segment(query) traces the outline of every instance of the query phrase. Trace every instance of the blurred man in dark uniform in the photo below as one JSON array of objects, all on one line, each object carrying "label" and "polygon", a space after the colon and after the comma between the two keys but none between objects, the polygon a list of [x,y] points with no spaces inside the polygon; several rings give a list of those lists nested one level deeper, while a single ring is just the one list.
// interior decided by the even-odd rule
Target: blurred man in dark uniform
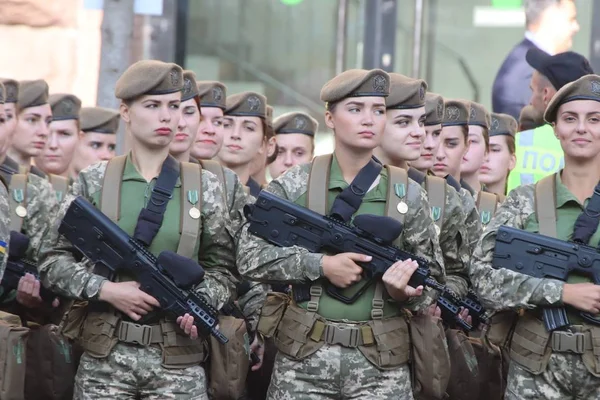
[{"label": "blurred man in dark uniform", "polygon": [[532,75],[533,69],[526,61],[526,52],[532,48],[537,48],[551,55],[568,51],[572,46],[572,38],[579,30],[579,25],[576,19],[576,8],[574,0],[525,0],[526,27],[525,38],[513,48],[504,61],[495,79],[492,91],[492,104],[494,112],[508,114],[518,119],[522,108],[529,103],[532,93],[529,86]]}]

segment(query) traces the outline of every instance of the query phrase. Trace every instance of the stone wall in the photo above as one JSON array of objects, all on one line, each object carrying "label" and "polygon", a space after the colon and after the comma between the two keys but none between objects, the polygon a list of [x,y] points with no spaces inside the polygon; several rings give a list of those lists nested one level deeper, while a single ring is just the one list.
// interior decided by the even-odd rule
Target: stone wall
[{"label": "stone wall", "polygon": [[101,32],[102,12],[98,10],[84,10],[82,0],[0,0],[0,77],[8,77],[20,80],[42,78],[48,81],[51,93],[62,92],[69,92],[79,96],[85,106],[95,105],[96,99],[101,42]]}]

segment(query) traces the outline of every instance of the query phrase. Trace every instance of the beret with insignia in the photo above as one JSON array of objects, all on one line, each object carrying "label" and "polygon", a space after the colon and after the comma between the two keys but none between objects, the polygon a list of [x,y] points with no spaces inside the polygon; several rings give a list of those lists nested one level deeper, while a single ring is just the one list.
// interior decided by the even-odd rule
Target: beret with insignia
[{"label": "beret with insignia", "polygon": [[543,112],[541,112],[531,105],[527,105],[521,110],[519,118],[519,130],[527,130],[534,129],[541,126],[545,124],[543,117]]},{"label": "beret with insignia", "polygon": [[442,96],[438,94],[430,92],[425,93],[425,107],[426,115],[425,126],[441,125],[444,115],[444,100]]},{"label": "beret with insignia", "polygon": [[198,96],[198,88],[196,80],[196,76],[194,72],[190,70],[183,70],[183,82],[184,80],[181,102],[186,101],[195,97]]},{"label": "beret with insignia", "polygon": [[31,80],[29,81],[21,81],[19,84],[19,89],[17,107],[22,110],[22,109],[39,106],[48,103],[48,95],[49,87],[45,80]]},{"label": "beret with insignia", "polygon": [[49,103],[51,107],[52,111],[52,119],[55,121],[66,120],[79,119],[79,114],[81,107],[81,100],[77,97],[71,94],[53,94],[49,96]]},{"label": "beret with insignia", "polygon": [[491,113],[491,127],[489,133],[490,136],[506,135],[514,137],[518,129],[518,125],[516,120],[511,116],[507,114],[495,113]]},{"label": "beret with insignia", "polygon": [[282,115],[275,119],[274,123],[275,133],[278,134],[299,133],[314,137],[318,129],[318,122],[308,114],[301,112],[291,112]]},{"label": "beret with insignia", "polygon": [[584,76],[573,82],[569,83],[564,86],[553,96],[544,113],[544,118],[548,123],[552,123],[556,121],[556,115],[560,106],[565,103],[577,100],[591,100],[600,102],[600,76],[594,74]]},{"label": "beret with insignia", "polygon": [[4,84],[5,90],[5,99],[4,99],[6,103],[17,103],[18,99],[19,87],[19,82],[12,79],[0,78],[0,83]]},{"label": "beret with insignia", "polygon": [[5,103],[6,91],[4,86],[0,81],[0,104],[4,104]]},{"label": "beret with insignia", "polygon": [[444,106],[444,114],[442,122],[442,126],[468,126],[469,122],[470,110],[470,105],[468,101],[462,100],[446,100]]},{"label": "beret with insignia", "polygon": [[236,94],[227,97],[226,102],[226,109],[224,114],[230,116],[254,116],[266,119],[266,112],[267,100],[265,96],[254,92],[244,92]]},{"label": "beret with insignia", "polygon": [[415,79],[396,73],[390,73],[390,93],[386,100],[387,109],[409,109],[423,107],[425,104],[425,96],[427,85],[425,81],[421,79]]},{"label": "beret with insignia", "polygon": [[131,65],[121,76],[116,83],[115,92],[115,96],[122,100],[131,100],[143,95],[157,95],[168,94],[182,91],[184,87],[183,75],[183,71],[181,67],[173,63],[167,63],[155,60],[141,60]]},{"label": "beret with insignia", "polygon": [[378,69],[369,70],[359,69],[350,69],[338,75],[326,83],[323,87],[320,94],[321,100],[327,103],[333,103],[351,97],[387,97],[389,94],[390,78],[386,71]]},{"label": "beret with insignia", "polygon": [[120,116],[119,112],[112,109],[100,107],[83,107],[80,112],[80,129],[84,132],[91,132],[109,134],[116,134],[119,128]]},{"label": "beret with insignia", "polygon": [[226,86],[220,82],[216,81],[197,81],[201,105],[201,107],[215,107],[220,108],[225,111],[226,107]]},{"label": "beret with insignia", "polygon": [[472,102],[470,104],[469,125],[473,125],[480,126],[484,128],[490,129],[491,120],[491,116],[484,106],[478,103]]}]

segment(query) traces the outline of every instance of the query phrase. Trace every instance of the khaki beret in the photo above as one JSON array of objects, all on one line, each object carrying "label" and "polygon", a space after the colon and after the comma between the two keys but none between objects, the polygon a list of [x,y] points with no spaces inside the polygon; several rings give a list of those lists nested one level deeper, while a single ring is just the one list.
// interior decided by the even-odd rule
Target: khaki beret
[{"label": "khaki beret", "polygon": [[291,112],[282,115],[275,119],[274,124],[275,134],[299,133],[314,137],[318,129],[318,122],[308,114],[301,112]]},{"label": "khaki beret", "polygon": [[441,125],[444,115],[444,100],[442,96],[438,94],[430,92],[425,93],[425,107],[426,115],[425,126]]},{"label": "khaki beret", "polygon": [[120,115],[118,111],[111,109],[99,107],[85,107],[81,109],[80,116],[80,129],[84,132],[92,132],[108,134],[116,134],[119,127]]},{"label": "khaki beret", "polygon": [[553,97],[547,107],[544,114],[544,119],[549,123],[555,122],[558,109],[562,104],[576,100],[587,100],[600,101],[600,75],[585,75],[577,80],[567,84],[560,89]]},{"label": "khaki beret", "polygon": [[505,135],[514,137],[518,129],[518,125],[516,120],[511,116],[507,114],[493,113],[491,115],[491,128],[489,132],[490,137],[493,136]]},{"label": "khaki beret", "polygon": [[254,116],[266,119],[266,114],[267,100],[265,96],[254,92],[244,92],[236,94],[227,97],[225,115],[234,116]]},{"label": "khaki beret", "polygon": [[216,81],[197,81],[201,105],[201,107],[215,107],[220,108],[225,111],[226,107],[226,86],[220,82]]},{"label": "khaki beret", "polygon": [[478,103],[472,102],[470,104],[469,125],[473,125],[480,126],[487,129],[490,129],[491,121],[491,116],[484,106]]},{"label": "khaki beret", "polygon": [[0,85],[0,104],[4,104],[5,102],[6,93],[5,92],[5,88],[3,84],[1,82]]},{"label": "khaki beret", "polygon": [[196,76],[194,72],[190,70],[183,70],[183,82],[184,80],[181,102],[186,101],[195,97],[199,95],[198,92],[198,88],[196,80]]},{"label": "khaki beret", "polygon": [[5,90],[5,97],[4,101],[7,103],[17,103],[19,90],[19,85],[18,81],[11,79],[6,79],[0,78],[0,83],[4,84]]},{"label": "khaki beret", "polygon": [[387,109],[408,109],[424,107],[425,103],[425,96],[427,85],[425,81],[421,79],[415,79],[396,73],[390,73],[390,93],[386,100]]},{"label": "khaki beret", "polygon": [[53,94],[49,96],[49,103],[51,107],[52,111],[52,117],[54,121],[64,120],[79,119],[79,114],[81,107],[81,100],[77,97],[71,94]]},{"label": "khaki beret", "polygon": [[544,125],[543,113],[539,111],[531,105],[526,105],[521,111],[519,118],[519,125],[521,130],[535,129],[540,126]]},{"label": "khaki beret", "polygon": [[320,94],[321,100],[327,103],[333,103],[349,97],[365,97],[369,96],[378,97],[385,97],[389,96],[390,79],[389,75],[384,71],[379,69],[368,70],[360,69],[350,69],[338,75],[326,83],[323,87]]},{"label": "khaki beret", "polygon": [[21,81],[19,84],[19,89],[17,106],[21,109],[39,106],[48,103],[48,97],[49,87],[45,80],[31,80],[29,81]]},{"label": "khaki beret", "polygon": [[135,63],[126,70],[117,81],[115,89],[115,96],[122,100],[131,100],[143,95],[158,95],[174,93],[183,90],[184,85],[183,78],[183,71],[181,67],[173,63],[167,63],[155,60],[143,60]]},{"label": "khaki beret", "polygon": [[442,126],[468,126],[469,122],[470,110],[470,105],[468,101],[462,100],[446,100],[444,104],[445,111],[444,112],[444,116],[442,122]]}]

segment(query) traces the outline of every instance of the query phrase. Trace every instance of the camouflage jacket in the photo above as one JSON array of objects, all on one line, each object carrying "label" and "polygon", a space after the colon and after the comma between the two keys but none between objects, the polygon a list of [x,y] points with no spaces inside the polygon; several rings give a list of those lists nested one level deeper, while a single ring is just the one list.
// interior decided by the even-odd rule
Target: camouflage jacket
[{"label": "camouflage jacket", "polygon": [[[92,195],[100,191],[107,163],[103,162],[89,167],[81,171],[55,218],[55,224],[42,245],[42,263],[39,268],[40,277],[43,284],[54,292],[71,298],[88,299],[91,293],[96,293],[106,278],[92,273],[87,263],[76,261],[73,255],[74,248],[64,237],[58,234],[58,226],[70,204],[76,197],[81,196],[93,203]],[[194,289],[197,293],[203,295],[213,306],[220,308],[233,297],[235,281],[231,275],[234,265],[234,256],[233,242],[226,227],[230,222],[224,206],[221,186],[215,175],[207,171],[202,171],[202,198],[200,244],[198,261],[205,270],[205,280]]]},{"label": "camouflage jacket", "polygon": [[10,234],[10,212],[8,200],[8,193],[3,181],[0,185],[0,281],[2,278],[5,270],[8,257]]},{"label": "camouflage jacket", "polygon": [[534,278],[529,276],[504,269],[493,269],[491,264],[494,250],[497,230],[500,226],[505,225],[520,229],[522,229],[528,216],[534,213],[534,185],[526,185],[514,189],[498,209],[495,216],[488,225],[475,250],[470,268],[471,281],[485,307],[489,310],[498,310],[512,308],[532,308],[538,305],[561,305],[563,282],[554,280]]},{"label": "camouflage jacket", "polygon": [[471,255],[473,253],[482,233],[482,227],[480,217],[477,209],[475,200],[469,191],[464,188],[460,190],[459,194],[462,201],[463,209],[465,217],[464,225],[467,235],[467,245]]},{"label": "camouflage jacket", "polygon": [[[242,231],[237,249],[237,259],[238,267],[243,276],[262,282],[285,283],[306,283],[323,278],[322,262],[324,254],[312,253],[305,249],[296,246],[284,248],[275,246],[250,234],[246,226]],[[409,205],[404,224],[404,228],[400,237],[396,242],[400,247],[429,261],[432,276],[441,282],[445,282],[445,276],[442,256],[427,200],[425,191],[415,182],[410,179],[406,200]],[[293,202],[307,192],[310,164],[302,164],[294,167],[270,183],[266,190],[278,196]],[[411,301],[411,308],[418,309],[427,306],[435,295],[431,294]]]}]

